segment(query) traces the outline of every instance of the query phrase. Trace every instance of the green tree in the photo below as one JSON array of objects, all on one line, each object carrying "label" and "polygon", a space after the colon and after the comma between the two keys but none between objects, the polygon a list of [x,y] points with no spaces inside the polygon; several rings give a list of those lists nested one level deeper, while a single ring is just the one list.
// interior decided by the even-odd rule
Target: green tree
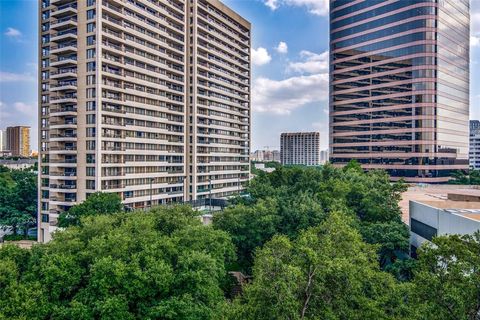
[{"label": "green tree", "polygon": [[30,227],[36,226],[37,211],[37,178],[35,173],[29,170],[12,170],[4,167],[0,172],[0,227],[5,228],[11,228],[15,235],[20,228],[24,231],[24,236],[26,236]]},{"label": "green tree", "polygon": [[226,265],[234,259],[234,248],[228,233],[202,225],[191,209],[186,207],[174,208],[155,208],[148,212],[119,213],[114,215],[91,215],[82,217],[80,224],[55,233],[53,240],[45,245],[38,245],[29,250],[8,246],[0,247],[0,319],[218,319],[224,302],[222,287],[226,277]]},{"label": "green tree", "polygon": [[[249,183],[248,192],[251,197],[241,202],[244,206],[238,206],[214,217],[214,226],[231,234],[238,251],[238,256],[244,271],[250,271],[254,248],[262,245],[274,235],[278,233],[286,235],[292,239],[296,238],[301,230],[318,225],[332,212],[340,210],[353,218],[354,224],[368,243],[378,245],[380,263],[383,269],[400,259],[405,259],[408,254],[408,229],[401,220],[401,211],[398,203],[405,188],[404,182],[391,183],[387,174],[383,171],[374,171],[364,172],[356,162],[352,162],[342,170],[327,164],[319,168],[279,167],[271,174],[261,173]],[[251,214],[253,207],[268,202],[275,203],[268,212],[268,228],[259,228],[266,222],[263,214]],[[395,270],[396,274],[406,276],[410,271]],[[408,265],[399,263],[396,268]]]},{"label": "green tree", "polygon": [[351,225],[351,217],[334,211],[326,220],[316,227],[303,231],[294,242],[285,236],[277,235],[256,253],[253,271],[254,281],[246,286],[244,296],[236,300],[233,308],[228,311],[232,319],[393,319],[400,316],[396,312],[401,302],[395,296],[397,283],[392,276],[380,270],[376,260],[375,246],[364,243],[360,234]]},{"label": "green tree", "polygon": [[67,211],[62,213],[59,217],[59,227],[66,227],[79,224],[82,217],[94,215],[114,214],[120,212],[122,209],[122,205],[120,195],[113,193],[105,193],[97,192],[89,195],[85,201],[79,204],[73,206]]},{"label": "green tree", "polygon": [[239,205],[227,208],[223,213],[215,215],[213,224],[215,228],[229,233],[236,248],[238,268],[245,271],[249,272],[253,261],[253,254],[255,249],[261,246],[273,236],[277,232],[276,227],[278,225],[277,204],[272,198],[266,200],[262,200],[251,206]]},{"label": "green tree", "polygon": [[432,245],[424,244],[418,251],[419,256],[417,267],[414,272],[413,289],[412,294],[413,298],[412,310],[417,310],[417,319],[428,319],[475,320],[480,318],[480,233],[478,232],[474,235],[459,236],[457,235],[437,237],[432,240]]}]

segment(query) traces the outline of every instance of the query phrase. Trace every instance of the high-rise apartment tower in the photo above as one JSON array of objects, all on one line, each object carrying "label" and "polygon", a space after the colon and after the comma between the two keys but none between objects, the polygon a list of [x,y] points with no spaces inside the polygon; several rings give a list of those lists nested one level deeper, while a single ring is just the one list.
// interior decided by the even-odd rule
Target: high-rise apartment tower
[{"label": "high-rise apartment tower", "polygon": [[448,180],[453,170],[468,169],[469,70],[469,0],[400,0],[394,1],[372,0],[357,1],[331,0],[330,8],[330,163],[341,166],[354,158],[366,169],[386,169],[394,181],[402,177],[408,182],[442,183]]},{"label": "high-rise apartment tower", "polygon": [[283,165],[295,165],[316,166],[320,165],[320,132],[296,132],[294,133],[282,133],[280,140],[280,160]]},{"label": "high-rise apartment tower", "polygon": [[6,140],[6,150],[8,150],[12,156],[21,157],[30,157],[30,127],[26,126],[15,126],[11,127],[6,127],[6,136],[4,137]]},{"label": "high-rise apartment tower", "polygon": [[56,227],[58,215],[96,191],[118,193],[125,205],[131,208],[147,208],[153,205],[210,197],[225,197],[238,192],[248,177],[249,167],[248,160],[250,137],[250,23],[216,0],[185,1],[181,0],[42,0],[40,9],[39,140],[40,152],[39,241],[48,241]]}]

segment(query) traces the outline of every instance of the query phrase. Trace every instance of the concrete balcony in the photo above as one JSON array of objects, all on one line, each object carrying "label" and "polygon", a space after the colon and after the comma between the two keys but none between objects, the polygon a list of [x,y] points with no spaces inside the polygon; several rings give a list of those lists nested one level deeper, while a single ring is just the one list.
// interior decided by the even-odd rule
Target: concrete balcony
[{"label": "concrete balcony", "polygon": [[70,106],[68,107],[51,107],[49,110],[50,117],[51,116],[57,116],[70,115],[74,115],[77,113],[77,109],[76,106]]},{"label": "concrete balcony", "polygon": [[75,121],[63,121],[65,122],[57,121],[59,122],[50,123],[50,128],[51,130],[56,129],[75,129],[77,125],[77,122]]},{"label": "concrete balcony", "polygon": [[77,34],[76,30],[74,31],[62,31],[51,35],[50,42],[57,42],[67,40],[77,40]]},{"label": "concrete balcony", "polygon": [[77,18],[75,17],[64,17],[66,18],[56,19],[52,19],[50,23],[50,29],[53,30],[61,30],[77,26]]},{"label": "concrete balcony", "polygon": [[50,85],[50,90],[51,92],[66,91],[76,91],[77,89],[77,84],[75,83],[62,83],[64,84],[59,84],[51,86]]},{"label": "concrete balcony", "polygon": [[58,46],[52,46],[51,49],[50,54],[55,54],[55,55],[71,53],[77,52],[77,48],[76,43],[71,43],[67,44],[63,44]]},{"label": "concrete balcony", "polygon": [[51,60],[50,65],[51,67],[70,66],[75,66],[77,65],[77,61],[75,57],[66,57],[68,58],[52,59]]},{"label": "concrete balcony", "polygon": [[54,189],[54,192],[70,193],[75,192],[77,187],[75,183],[75,185],[69,184],[50,184],[49,187],[50,190]]},{"label": "concrete balcony", "polygon": [[62,96],[52,97],[50,98],[50,102],[55,104],[68,103],[75,103],[77,102],[77,98],[76,95],[64,95],[66,96]]},{"label": "concrete balcony", "polygon": [[52,10],[50,14],[51,17],[55,17],[60,18],[69,15],[77,14],[77,4],[75,3],[68,3],[66,4],[58,5],[56,9]]}]

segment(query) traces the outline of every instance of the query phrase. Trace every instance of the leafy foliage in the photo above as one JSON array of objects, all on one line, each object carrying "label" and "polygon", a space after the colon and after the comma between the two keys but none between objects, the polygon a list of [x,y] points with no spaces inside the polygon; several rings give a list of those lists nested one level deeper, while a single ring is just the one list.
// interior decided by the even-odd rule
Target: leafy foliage
[{"label": "leafy foliage", "polygon": [[33,171],[27,170],[12,170],[0,165],[0,227],[5,228],[11,228],[15,235],[20,227],[24,232],[24,236],[26,237],[28,230],[36,225],[37,213],[37,176]]},{"label": "leafy foliage", "polygon": [[[0,248],[0,319],[215,319],[225,299],[221,288],[226,276],[225,264],[234,259],[234,249],[228,234],[202,225],[188,206],[171,208],[156,208],[148,212],[120,213],[113,215],[88,216],[81,218],[81,226],[70,227],[54,235],[54,240],[47,244],[35,246],[29,251],[10,246]],[[175,221],[181,216],[182,223]]]},{"label": "leafy foliage", "polygon": [[79,225],[82,217],[95,215],[112,214],[116,213],[122,210],[122,205],[120,195],[113,193],[104,193],[98,192],[92,194],[83,202],[72,207],[67,211],[63,213],[59,216],[59,227],[66,227],[74,225]]},{"label": "leafy foliage", "polygon": [[245,200],[244,205],[227,209],[224,213],[214,216],[214,227],[229,232],[236,247],[240,266],[246,273],[251,270],[254,250],[268,241],[275,234],[287,235],[291,239],[297,237],[301,230],[316,226],[324,220],[333,211],[341,211],[353,218],[354,224],[368,243],[379,244],[379,249],[381,266],[384,267],[407,255],[409,234],[408,229],[401,221],[401,212],[398,203],[406,187],[402,182],[390,183],[388,175],[382,171],[371,171],[365,174],[357,163],[353,162],[341,170],[328,165],[318,168],[280,167],[270,174],[260,173],[250,184],[248,190],[252,200]]},{"label": "leafy foliage", "polygon": [[413,295],[419,317],[423,319],[456,319],[475,320],[480,318],[480,232],[473,235],[466,235],[461,237],[456,235],[433,238],[433,245],[426,244],[419,249],[418,267],[414,270],[414,282],[415,288]]},{"label": "leafy foliage", "polygon": [[451,184],[472,185],[480,185],[480,170],[472,170],[474,169],[467,171],[469,172],[459,170],[454,172],[452,176],[453,176],[453,179],[448,181]]},{"label": "leafy foliage", "polygon": [[246,288],[244,296],[236,301],[234,308],[230,312],[233,319],[383,319],[393,316],[392,308],[398,301],[390,299],[395,290],[395,279],[387,273],[380,271],[376,258],[375,247],[365,243],[356,229],[350,226],[350,218],[338,212],[333,212],[326,220],[316,227],[302,231],[297,239],[292,241],[286,236],[277,235],[256,253],[253,283]]}]

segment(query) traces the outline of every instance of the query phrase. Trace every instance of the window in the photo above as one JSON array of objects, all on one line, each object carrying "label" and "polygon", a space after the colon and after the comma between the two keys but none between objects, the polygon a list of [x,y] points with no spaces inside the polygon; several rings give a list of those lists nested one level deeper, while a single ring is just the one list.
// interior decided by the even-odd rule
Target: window
[{"label": "window", "polygon": [[87,71],[94,71],[96,70],[96,66],[95,62],[88,62],[87,65]]},{"label": "window", "polygon": [[95,49],[88,49],[87,52],[87,59],[90,59],[95,58]]},{"label": "window", "polygon": [[94,19],[95,17],[95,10],[93,9],[89,10],[87,12],[87,20]]},{"label": "window", "polygon": [[437,234],[437,229],[434,228],[430,226],[415,219],[411,218],[411,231],[416,234],[426,239],[431,241]]},{"label": "window", "polygon": [[87,167],[86,170],[86,175],[89,176],[95,176],[95,168],[93,167]]},{"label": "window", "polygon": [[93,180],[86,180],[86,188],[89,189],[95,189],[95,181]]},{"label": "window", "polygon": [[95,83],[95,75],[89,75],[86,77],[87,83],[87,85],[94,85]]},{"label": "window", "polygon": [[90,163],[95,163],[95,155],[93,154],[88,154],[87,153],[86,158],[87,163],[92,164]]},{"label": "window", "polygon": [[96,105],[95,101],[87,101],[86,106],[86,110],[89,111],[95,111],[96,109]]},{"label": "window", "polygon": [[87,26],[87,32],[94,32],[95,30],[95,23],[88,23]]},{"label": "window", "polygon": [[89,150],[95,150],[95,141],[91,140],[87,141],[86,142],[86,149]]},{"label": "window", "polygon": [[48,223],[49,221],[49,215],[47,214],[42,214],[41,221],[44,223]]},{"label": "window", "polygon": [[95,124],[95,114],[90,114],[86,115],[86,123],[89,124]]},{"label": "window", "polygon": [[95,88],[89,88],[87,89],[86,90],[86,94],[87,98],[95,98],[96,94]]},{"label": "window", "polygon": [[95,43],[95,36],[93,35],[89,36],[87,38],[87,45],[94,45]]},{"label": "window", "polygon": [[[86,136],[89,137],[95,137],[96,135],[95,127],[90,127],[86,129]],[[91,141],[87,141],[87,145],[88,147],[88,142],[89,142]],[[92,142],[94,142],[93,140]]]},{"label": "window", "polygon": [[87,0],[87,7],[95,5],[95,0]]}]

